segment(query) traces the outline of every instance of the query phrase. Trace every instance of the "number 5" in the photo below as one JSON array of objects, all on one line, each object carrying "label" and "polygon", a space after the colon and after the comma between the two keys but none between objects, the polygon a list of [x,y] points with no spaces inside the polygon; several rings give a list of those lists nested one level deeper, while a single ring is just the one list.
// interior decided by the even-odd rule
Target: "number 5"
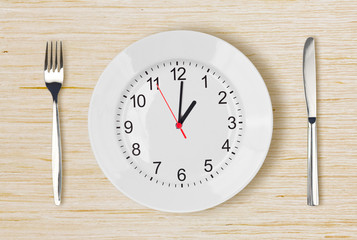
[{"label": "number 5", "polygon": [[203,166],[205,166],[204,170],[207,172],[211,172],[213,168],[212,164],[210,162],[213,160],[211,159],[206,159],[205,161],[205,165]]}]

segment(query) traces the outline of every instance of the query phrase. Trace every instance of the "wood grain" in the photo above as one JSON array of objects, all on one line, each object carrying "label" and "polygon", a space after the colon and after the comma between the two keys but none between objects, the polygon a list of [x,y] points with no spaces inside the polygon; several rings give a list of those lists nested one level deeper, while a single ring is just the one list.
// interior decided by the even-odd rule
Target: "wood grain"
[{"label": "wood grain", "polygon": [[[357,2],[328,0],[264,1],[220,1],[216,0],[198,1],[45,1],[11,1],[1,0],[0,5],[0,190],[0,239],[325,239],[357,239],[357,93]],[[117,191],[101,172],[91,151],[87,130],[87,113],[91,94],[101,73],[114,56],[130,44],[148,35],[162,31],[178,29],[196,30],[211,34],[230,42],[248,56],[262,74],[271,95],[274,111],[274,134],[269,154],[257,177],[240,193],[222,205],[206,211],[188,214],[167,214],[142,207]],[[59,208],[53,204],[51,182],[51,98],[44,85],[42,75],[45,41],[63,39],[65,50],[65,82],[60,97],[61,125],[62,129],[64,181],[63,203]],[[318,107],[320,187],[321,206],[309,208],[306,203],[306,113],[302,81],[302,50],[307,36],[316,37],[318,76]]]}]

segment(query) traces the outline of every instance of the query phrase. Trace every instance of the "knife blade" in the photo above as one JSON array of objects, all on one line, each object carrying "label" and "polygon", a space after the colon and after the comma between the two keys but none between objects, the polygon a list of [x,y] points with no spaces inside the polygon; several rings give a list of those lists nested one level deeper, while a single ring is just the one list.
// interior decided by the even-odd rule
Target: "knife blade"
[{"label": "knife blade", "polygon": [[307,107],[308,117],[316,117],[316,76],[315,53],[315,45],[314,40],[312,37],[308,37],[305,43],[304,49],[303,68],[303,75],[305,91],[305,95]]},{"label": "knife blade", "polygon": [[303,78],[305,94],[305,98],[307,107],[308,121],[308,157],[307,164],[308,162],[307,193],[307,204],[311,206],[319,205],[318,171],[317,144],[317,131],[316,126],[317,114],[316,107],[317,109],[316,98],[316,80],[315,45],[314,38],[310,37],[306,41],[304,46],[303,59]]}]

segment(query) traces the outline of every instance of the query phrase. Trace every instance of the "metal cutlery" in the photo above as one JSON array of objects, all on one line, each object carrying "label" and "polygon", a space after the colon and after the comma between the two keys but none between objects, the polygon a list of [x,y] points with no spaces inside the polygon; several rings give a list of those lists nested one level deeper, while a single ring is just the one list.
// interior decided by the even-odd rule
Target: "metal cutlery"
[{"label": "metal cutlery", "polygon": [[316,103],[316,76],[315,53],[315,45],[313,37],[308,37],[305,43],[303,55],[303,76],[305,95],[306,103],[307,107],[308,121],[308,161],[307,196],[307,204],[311,206],[319,205],[318,173],[317,141],[317,135],[316,122],[317,118]]},{"label": "metal cutlery", "polygon": [[49,45],[48,41],[46,44],[46,52],[44,66],[44,78],[46,86],[51,93],[53,100],[53,115],[52,138],[52,169],[53,187],[54,201],[56,205],[60,205],[61,201],[62,174],[62,163],[61,140],[60,127],[59,122],[58,99],[58,95],[60,90],[62,86],[64,75],[63,63],[62,42],[59,42],[59,48],[56,40],[55,46],[55,50],[52,41],[50,44],[50,51],[48,51]]}]

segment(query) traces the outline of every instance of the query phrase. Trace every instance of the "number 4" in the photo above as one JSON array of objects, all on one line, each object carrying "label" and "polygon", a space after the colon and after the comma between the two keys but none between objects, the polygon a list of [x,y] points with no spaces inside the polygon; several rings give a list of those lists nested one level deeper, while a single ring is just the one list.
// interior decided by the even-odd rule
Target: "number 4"
[{"label": "number 4", "polygon": [[229,139],[227,139],[224,143],[222,147],[222,149],[226,149],[228,153],[230,148],[229,145]]}]

